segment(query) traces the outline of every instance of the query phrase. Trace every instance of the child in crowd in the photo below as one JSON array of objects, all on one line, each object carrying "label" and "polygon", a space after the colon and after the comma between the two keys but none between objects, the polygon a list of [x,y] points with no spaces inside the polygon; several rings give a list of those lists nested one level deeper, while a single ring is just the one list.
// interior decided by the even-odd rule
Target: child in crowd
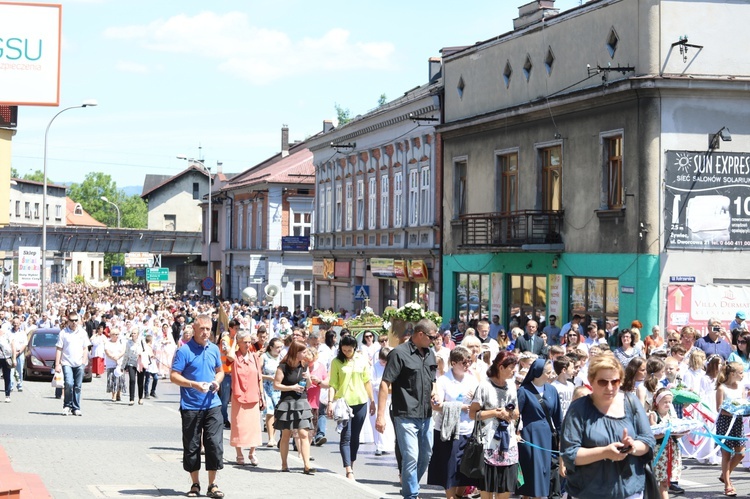
[{"label": "child in crowd", "polygon": [[646,379],[643,386],[647,389],[645,406],[643,407],[647,412],[650,411],[653,403],[653,398],[658,388],[662,387],[661,381],[664,376],[665,368],[665,362],[660,358],[656,356],[651,356],[646,363]]},{"label": "child in crowd", "polygon": [[[743,419],[741,415],[735,415],[721,407],[723,403],[735,400],[743,400],[745,396],[745,388],[743,382],[743,364],[736,362],[729,362],[720,372],[717,378],[716,405],[719,411],[719,415],[716,421],[716,434],[738,438],[743,437]],[[731,497],[738,495],[730,479],[731,473],[742,460],[745,446],[744,440],[726,439],[723,444],[734,451],[731,453],[721,449],[722,461],[722,471],[720,479],[724,484],[725,489],[724,494]]]},{"label": "child in crowd", "polygon": [[[654,471],[656,478],[660,485],[662,499],[668,499],[670,482],[678,482],[680,477],[682,468],[682,459],[678,439],[683,434],[671,434],[665,445],[664,441],[665,433],[656,434],[656,452],[661,452]],[[654,397],[654,410],[649,412],[650,423],[652,426],[676,420],[677,416],[672,404],[673,396],[669,388],[659,388]]]},{"label": "child in crowd", "polygon": [[568,357],[561,357],[553,362],[553,367],[557,377],[551,384],[557,391],[560,402],[562,413],[564,417],[572,400],[573,392],[575,387],[570,380],[574,375],[575,365]]}]

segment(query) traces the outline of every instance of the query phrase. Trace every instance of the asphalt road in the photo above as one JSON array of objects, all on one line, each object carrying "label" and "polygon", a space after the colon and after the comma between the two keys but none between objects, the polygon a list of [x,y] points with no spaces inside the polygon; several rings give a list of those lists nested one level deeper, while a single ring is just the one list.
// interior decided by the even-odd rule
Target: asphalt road
[{"label": "asphalt road", "polygon": [[[159,398],[146,400],[144,405],[128,406],[126,402],[113,403],[105,392],[104,378],[95,379],[83,385],[82,417],[62,416],[62,402],[54,398],[54,391],[47,382],[26,382],[23,393],[12,392],[12,403],[0,404],[0,444],[8,454],[16,471],[39,474],[53,498],[173,497],[184,496],[190,485],[188,474],[182,470],[178,387],[160,380],[157,390]],[[357,482],[345,479],[338,447],[338,437],[333,422],[328,422],[328,444],[312,449],[318,474],[312,477],[302,474],[302,463],[292,451],[289,461],[292,473],[280,473],[280,460],[277,449],[263,448],[258,450],[260,464],[257,468],[234,466],[234,449],[229,446],[229,432],[225,431],[225,467],[217,481],[228,497],[247,498],[314,498],[322,497],[355,498],[400,498],[394,454],[374,457],[374,444],[363,444],[355,470]],[[687,490],[684,497],[695,498],[725,497],[718,477],[720,468],[700,465],[688,459],[680,484]],[[739,467],[733,479],[740,497],[750,494],[750,473]],[[426,486],[420,497],[431,499],[445,497],[441,490]],[[202,477],[204,495],[207,483],[204,471]]]}]

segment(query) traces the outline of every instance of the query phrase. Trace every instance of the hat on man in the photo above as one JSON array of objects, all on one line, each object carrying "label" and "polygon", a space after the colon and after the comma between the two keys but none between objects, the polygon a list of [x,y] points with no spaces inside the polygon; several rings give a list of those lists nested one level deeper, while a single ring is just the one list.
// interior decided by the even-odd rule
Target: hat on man
[{"label": "hat on man", "polygon": [[736,318],[737,318],[741,320],[745,320],[746,318],[745,312],[743,311],[738,311],[736,314]]}]

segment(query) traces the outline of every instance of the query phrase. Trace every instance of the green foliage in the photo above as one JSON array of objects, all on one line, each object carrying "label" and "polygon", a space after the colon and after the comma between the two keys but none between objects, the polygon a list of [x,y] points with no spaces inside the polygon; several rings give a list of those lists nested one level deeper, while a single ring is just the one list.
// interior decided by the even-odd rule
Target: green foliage
[{"label": "green foliage", "polygon": [[344,108],[337,103],[335,103],[335,109],[337,114],[338,122],[338,126],[342,126],[351,121],[351,114],[349,108]]},{"label": "green foliage", "polygon": [[121,220],[121,228],[147,228],[147,209],[146,204],[138,195],[126,196],[118,189],[116,184],[109,175],[99,172],[89,172],[81,184],[71,184],[68,193],[69,197],[80,204],[93,218],[112,227],[117,227],[117,211],[114,206],[102,200],[102,195],[120,208]]},{"label": "green foliage", "polygon": [[17,169],[13,167],[11,167],[11,172],[10,174],[11,178],[20,178]]},{"label": "green foliage", "polygon": [[382,93],[379,98],[378,101],[378,107],[381,107],[387,103],[387,97],[385,93]]},{"label": "green foliage", "polygon": [[74,278],[74,283],[79,284],[83,284],[85,283],[85,279],[84,276],[80,275],[76,275]]},{"label": "green foliage", "polygon": [[[31,173],[24,174],[22,178],[25,180],[40,182],[44,183],[44,172],[40,170],[36,170],[35,172]],[[54,182],[47,176],[47,184],[54,184]]]}]

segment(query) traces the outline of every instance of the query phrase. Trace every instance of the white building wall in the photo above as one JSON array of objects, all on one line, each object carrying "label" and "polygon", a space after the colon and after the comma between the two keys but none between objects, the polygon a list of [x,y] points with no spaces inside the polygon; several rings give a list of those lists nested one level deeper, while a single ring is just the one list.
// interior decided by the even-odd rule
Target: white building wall
[{"label": "white building wall", "polygon": [[[193,232],[201,231],[203,226],[203,215],[200,203],[208,191],[208,176],[195,172],[191,172],[162,187],[151,194],[148,199],[148,228],[152,230],[165,230],[165,215],[174,215],[176,223],[175,230]],[[193,182],[199,183],[199,199],[193,199]]]}]

